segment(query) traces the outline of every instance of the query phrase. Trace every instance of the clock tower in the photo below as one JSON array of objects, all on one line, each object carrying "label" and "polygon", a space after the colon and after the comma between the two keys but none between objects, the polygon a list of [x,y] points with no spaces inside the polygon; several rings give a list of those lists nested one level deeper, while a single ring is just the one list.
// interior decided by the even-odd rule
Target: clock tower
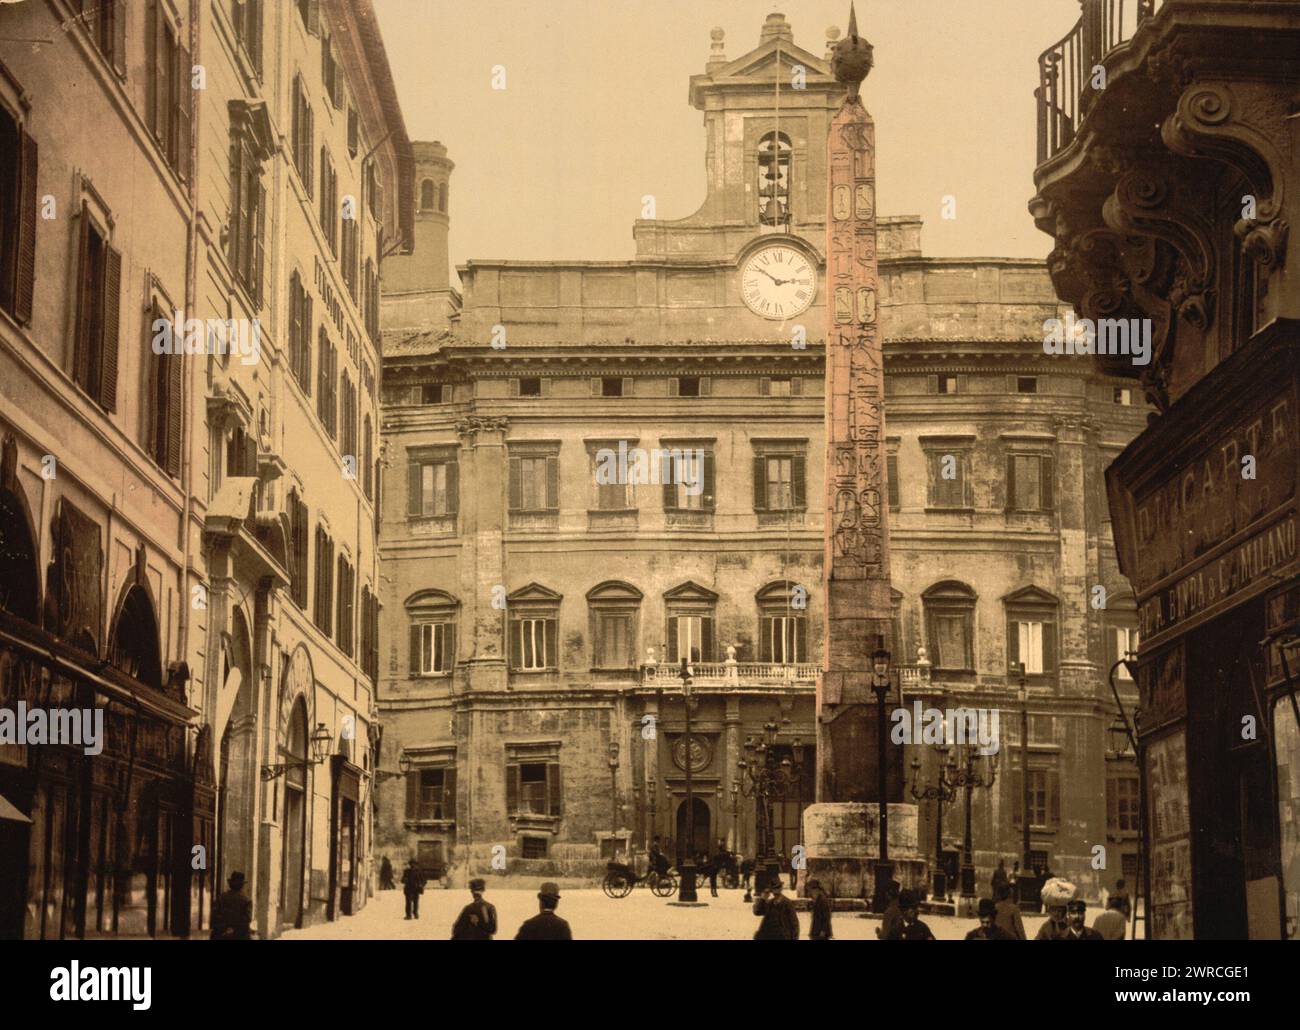
[{"label": "clock tower", "polygon": [[[771,237],[788,236],[803,259],[820,265],[825,243],[826,141],[832,119],[846,91],[834,77],[829,64],[829,48],[840,32],[829,28],[826,56],[819,56],[797,45],[784,14],[768,14],[756,48],[735,59],[728,59],[723,29],[712,30],[711,52],[704,72],[691,77],[688,99],[704,115],[706,133],[706,197],[695,214],[676,220],[639,220],[633,225],[638,258],[701,259],[747,259]],[[797,304],[792,291],[789,300],[767,297],[768,303],[790,308]],[[766,263],[788,264],[789,255],[773,250]]]}]

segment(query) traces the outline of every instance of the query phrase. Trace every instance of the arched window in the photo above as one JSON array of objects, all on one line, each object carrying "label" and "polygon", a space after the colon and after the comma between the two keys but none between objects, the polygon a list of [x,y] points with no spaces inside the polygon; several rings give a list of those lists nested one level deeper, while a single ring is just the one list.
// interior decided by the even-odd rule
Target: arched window
[{"label": "arched window", "polygon": [[38,622],[39,609],[38,592],[39,576],[37,554],[27,517],[27,508],[19,494],[8,489],[0,488],[0,609],[32,623]]},{"label": "arched window", "polygon": [[759,618],[758,659],[762,663],[793,664],[810,661],[807,638],[807,614],[808,592],[805,586],[786,581],[777,581],[761,589],[756,596]]},{"label": "arched window", "polygon": [[126,675],[156,689],[162,689],[162,670],[158,626],[152,602],[147,591],[138,584],[130,587],[122,601],[111,635],[109,653],[111,664]]},{"label": "arched window", "polygon": [[922,594],[929,654],[929,658],[935,670],[974,671],[973,639],[974,635],[974,614],[977,596],[967,584],[949,580],[936,584]]},{"label": "arched window", "polygon": [[784,225],[790,222],[791,168],[792,147],[788,136],[783,133],[769,132],[760,140],[757,150],[757,189],[760,223],[768,225]]},{"label": "arched window", "polygon": [[448,195],[448,186],[445,181],[439,185],[438,211],[445,213],[447,211]]},{"label": "arched window", "polygon": [[420,207],[421,211],[430,211],[434,209],[435,201],[435,182],[431,179],[424,179],[421,184]]},{"label": "arched window", "polygon": [[593,669],[622,669],[634,667],[637,654],[637,635],[642,594],[638,589],[624,582],[606,581],[593,588],[587,595],[589,611]]}]

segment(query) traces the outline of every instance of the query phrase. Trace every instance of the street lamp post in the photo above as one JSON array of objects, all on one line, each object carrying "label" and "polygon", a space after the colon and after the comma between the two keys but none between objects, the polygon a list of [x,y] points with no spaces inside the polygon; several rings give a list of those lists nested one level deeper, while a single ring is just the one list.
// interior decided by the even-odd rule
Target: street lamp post
[{"label": "street lamp post", "polygon": [[681,659],[679,676],[683,685],[685,720],[685,741],[684,754],[687,825],[687,845],[685,859],[679,870],[681,874],[678,901],[684,903],[697,903],[695,853],[692,767],[694,762],[691,720],[692,699],[692,670],[687,659],[684,655]]},{"label": "street lamp post", "polygon": [[963,845],[963,861],[961,869],[961,896],[966,906],[972,907],[976,896],[975,869],[973,860],[972,805],[973,792],[976,787],[990,789],[996,781],[998,759],[996,751],[992,756],[984,756],[984,768],[977,767],[978,756],[975,748],[967,744],[961,747],[962,760],[959,764],[949,755],[943,775],[950,786],[963,788],[965,793],[965,829]]},{"label": "street lamp post", "polygon": [[739,779],[733,779],[730,790],[731,790],[732,810],[731,808],[732,839],[730,847],[733,852],[741,852],[740,830],[738,820],[740,788]]},{"label": "street lamp post", "polygon": [[647,833],[646,847],[647,852],[656,835],[657,823],[656,818],[657,796],[657,782],[655,777],[649,776],[646,783],[649,825]]},{"label": "street lamp post", "polygon": [[1021,875],[1017,880],[1018,894],[1018,902],[1022,908],[1026,907],[1029,891],[1026,887],[1032,862],[1030,834],[1030,788],[1028,756],[1028,687],[1025,662],[1017,663],[1019,683],[1018,693],[1021,709],[1021,759],[1020,766],[1022,789],[1022,848]]},{"label": "street lamp post", "polygon": [[888,904],[887,887],[893,877],[893,865],[888,856],[888,812],[886,748],[888,739],[886,725],[885,703],[890,691],[890,652],[881,645],[872,654],[873,670],[872,689],[876,697],[877,706],[878,790],[879,855],[875,866],[873,910],[882,913]]},{"label": "street lamp post", "polygon": [[772,800],[777,796],[788,797],[792,785],[802,773],[802,753],[794,760],[777,760],[775,747],[779,726],[774,721],[764,724],[765,739],[756,740],[753,736],[747,737],[744,746],[747,757],[739,760],[738,765],[742,778],[740,793],[757,800],[758,833],[757,838],[758,855],[754,875],[754,890],[761,892],[769,880],[780,877],[780,861],[775,849],[774,821],[771,810]]},{"label": "street lamp post", "polygon": [[936,801],[935,858],[932,895],[935,900],[942,901],[947,897],[947,879],[943,864],[942,829],[944,803],[954,800],[956,789],[948,784],[944,776],[944,770],[948,757],[948,747],[945,741],[935,747],[939,758],[939,778],[937,784],[920,786],[921,761],[918,756],[912,758],[913,782],[909,791],[915,800],[932,800]]},{"label": "street lamp post", "polygon": [[611,836],[617,831],[619,822],[618,815],[617,773],[619,766],[619,743],[615,740],[610,740],[608,750],[608,761],[611,777]]}]

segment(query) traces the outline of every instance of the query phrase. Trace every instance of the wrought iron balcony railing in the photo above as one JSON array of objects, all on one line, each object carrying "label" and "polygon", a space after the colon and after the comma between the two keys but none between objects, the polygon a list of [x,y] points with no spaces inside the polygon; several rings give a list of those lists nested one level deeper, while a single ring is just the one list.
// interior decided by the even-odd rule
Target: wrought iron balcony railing
[{"label": "wrought iron balcony railing", "polygon": [[1140,27],[1154,16],[1168,0],[1082,0],[1082,12],[1079,20],[1065,37],[1042,53],[1038,59],[1040,84],[1035,91],[1038,115],[1037,134],[1037,163],[1041,165],[1064,149],[1073,141],[1097,91],[1093,85],[1095,69],[1113,49],[1131,40]]}]

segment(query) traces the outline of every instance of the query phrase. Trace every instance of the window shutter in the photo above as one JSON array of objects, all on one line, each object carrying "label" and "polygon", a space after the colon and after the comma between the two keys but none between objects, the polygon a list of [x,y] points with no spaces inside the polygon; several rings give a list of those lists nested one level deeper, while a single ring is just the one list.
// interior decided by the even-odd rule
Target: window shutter
[{"label": "window shutter", "polygon": [[799,376],[792,376],[790,383],[790,392],[792,396],[801,396],[803,393],[803,378]]},{"label": "window shutter", "polygon": [[699,379],[699,395],[703,397],[711,395],[711,382],[709,377],[705,376],[701,376]]},{"label": "window shutter", "polygon": [[759,632],[759,661],[763,663],[769,663],[774,660],[772,646],[773,618],[769,616],[761,616]]},{"label": "window shutter", "polygon": [[[810,661],[807,649],[807,619],[802,616],[795,616],[795,640],[796,660],[800,662]],[[895,633],[893,642],[894,648],[893,653],[900,654],[902,649],[898,647],[897,633]]]},{"label": "window shutter", "polygon": [[562,811],[562,797],[561,768],[558,761],[546,764],[550,815],[558,817]]},{"label": "window shutter", "polygon": [[968,375],[964,374],[958,374],[956,378],[957,380],[957,388],[958,392],[963,394],[967,392],[968,386]]},{"label": "window shutter", "polygon": [[517,511],[522,508],[522,482],[521,459],[517,457],[510,457],[509,462],[509,483],[508,487],[509,497],[509,510]]},{"label": "window shutter", "polygon": [[674,397],[679,396],[679,379],[676,377],[671,377],[668,384],[669,388],[669,396]]},{"label": "window shutter", "polygon": [[418,819],[419,805],[421,770],[413,769],[406,773],[406,818],[411,820]]},{"label": "window shutter", "polygon": [[759,381],[759,396],[770,396],[771,392],[771,381],[769,377],[762,377]]},{"label": "window shutter", "polygon": [[937,394],[938,390],[938,382],[939,376],[937,375],[926,376],[927,394]]},{"label": "window shutter", "polygon": [[99,402],[108,412],[116,411],[116,393],[118,370],[118,357],[120,318],[121,253],[106,244],[103,290],[102,333],[100,342],[101,356],[100,367]]},{"label": "window shutter", "polygon": [[546,667],[558,669],[560,665],[558,658],[558,617],[552,617],[545,620]]},{"label": "window shutter", "polygon": [[1056,623],[1051,621],[1044,621],[1042,632],[1042,650],[1043,670],[1046,675],[1055,675],[1057,671],[1056,662]]},{"label": "window shutter", "polygon": [[704,480],[703,503],[704,509],[713,510],[716,504],[716,457],[710,450],[704,453]]},{"label": "window shutter", "polygon": [[253,271],[252,294],[259,309],[264,305],[265,227],[267,201],[266,196],[266,188],[259,183],[259,190],[257,220],[257,229],[254,242],[254,248],[255,254]]},{"label": "window shutter", "polygon": [[678,647],[678,617],[668,617],[667,624],[667,652],[666,659],[669,664],[675,665],[679,662]]},{"label": "window shutter", "polygon": [[598,397],[602,396],[602,379],[599,377],[592,377],[590,381],[591,387],[591,396]]},{"label": "window shutter", "polygon": [[176,352],[157,358],[167,362],[166,372],[167,378],[167,409],[165,413],[166,427],[166,459],[165,468],[168,474],[174,477],[179,476],[181,463],[182,413],[184,409],[183,379],[184,355]]},{"label": "window shutter", "polygon": [[520,395],[519,380],[518,378],[512,378],[509,380],[510,386],[510,397],[517,397]]},{"label": "window shutter", "polygon": [[634,395],[634,379],[630,377],[623,377],[621,388],[623,397],[629,397]]},{"label": "window shutter", "polygon": [[714,641],[714,619],[710,616],[701,617],[701,662],[711,662],[715,660]]},{"label": "window shutter", "polygon": [[518,763],[508,763],[506,768],[507,794],[507,814],[517,814],[519,810],[519,775],[520,771]]},{"label": "window shutter", "polygon": [[1041,490],[1041,508],[1046,511],[1054,510],[1054,459],[1050,456],[1043,456],[1041,460],[1040,476]]},{"label": "window shutter", "polygon": [[263,29],[262,24],[263,12],[261,0],[248,0],[246,24],[251,54],[255,70],[261,76],[263,69]]},{"label": "window shutter", "polygon": [[763,512],[767,510],[766,473],[766,458],[760,455],[754,457],[752,464],[753,470],[753,504],[755,512]]},{"label": "window shutter", "polygon": [[443,818],[449,820],[456,820],[456,767],[449,767],[444,770],[444,793]]},{"label": "window shutter", "polygon": [[522,621],[514,618],[510,623],[510,663],[512,669],[521,669],[523,664],[522,655]]},{"label": "window shutter", "polygon": [[447,514],[452,515],[458,514],[458,461],[451,461],[446,464],[446,480]]},{"label": "window shutter", "polygon": [[119,76],[125,77],[127,70],[125,57],[126,53],[126,25],[127,19],[126,0],[107,0],[110,4],[109,13],[112,23],[112,63]]},{"label": "window shutter", "polygon": [[558,510],[558,456],[548,456],[546,460],[547,482],[547,510]]},{"label": "window shutter", "polygon": [[541,390],[542,397],[550,397],[552,393],[552,380],[549,378],[541,378],[540,382]]},{"label": "window shutter", "polygon": [[1049,802],[1050,806],[1048,816],[1049,825],[1054,828],[1060,824],[1060,777],[1058,771],[1051,771],[1047,773],[1049,793]]},{"label": "window shutter", "polygon": [[805,497],[806,493],[805,484],[806,464],[805,455],[799,454],[792,457],[792,483],[793,505],[796,509],[803,509],[806,505]]},{"label": "window shutter", "polygon": [[1007,511],[1016,511],[1016,459],[1014,455],[1008,455],[1006,461],[1006,487],[1007,493],[1005,506]]},{"label": "window shutter", "polygon": [[900,486],[898,476],[898,458],[896,454],[887,455],[886,475],[887,479],[887,502],[889,507],[898,509],[901,505],[900,496]]},{"label": "window shutter", "polygon": [[422,464],[412,461],[408,467],[408,515],[417,516],[423,514],[422,503]]},{"label": "window shutter", "polygon": [[456,663],[456,642],[457,636],[455,623],[450,622],[445,625],[445,659],[446,667],[444,671],[451,672],[454,670]]},{"label": "window shutter", "polygon": [[194,91],[192,87],[193,67],[189,50],[178,46],[176,59],[174,123],[176,127],[176,137],[174,143],[177,155],[176,170],[183,179],[189,179],[190,138],[192,117],[191,106]]},{"label": "window shutter", "polygon": [[300,292],[302,303],[302,333],[303,373],[302,386],[307,396],[311,397],[311,357],[312,353],[311,340],[313,319],[312,314],[313,301],[300,279]]},{"label": "window shutter", "polygon": [[1007,627],[1008,669],[1016,669],[1020,660],[1019,646],[1020,624],[1018,620],[1008,618]]},{"label": "window shutter", "polygon": [[17,321],[24,324],[30,322],[33,309],[37,207],[38,146],[36,140],[20,128],[20,141],[21,157],[18,223],[19,238],[13,312]]}]

